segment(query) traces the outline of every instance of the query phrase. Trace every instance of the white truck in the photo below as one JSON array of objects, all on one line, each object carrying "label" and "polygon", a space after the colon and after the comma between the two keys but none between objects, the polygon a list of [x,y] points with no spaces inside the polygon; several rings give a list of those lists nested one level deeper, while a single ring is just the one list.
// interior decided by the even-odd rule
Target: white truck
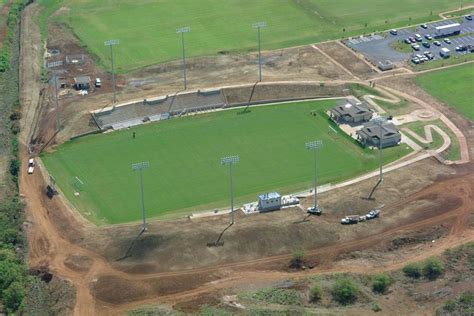
[{"label": "white truck", "polygon": [[450,56],[450,50],[447,48],[443,47],[442,49],[441,47],[440,53],[439,53],[442,58],[449,58]]},{"label": "white truck", "polygon": [[451,35],[455,35],[460,34],[461,30],[461,25],[458,23],[451,23],[453,24],[449,24],[436,27],[434,35],[434,37],[438,37],[437,38]]},{"label": "white truck", "polygon": [[27,172],[29,174],[33,174],[36,164],[34,159],[32,158],[31,157],[28,161]]}]

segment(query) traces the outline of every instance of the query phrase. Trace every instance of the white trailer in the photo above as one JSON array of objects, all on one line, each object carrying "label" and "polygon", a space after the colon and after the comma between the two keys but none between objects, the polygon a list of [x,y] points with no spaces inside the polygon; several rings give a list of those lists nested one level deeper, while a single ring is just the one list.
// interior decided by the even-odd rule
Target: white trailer
[{"label": "white trailer", "polygon": [[443,58],[449,58],[450,54],[450,50],[447,48],[443,48],[445,47],[441,48],[440,52],[440,56]]},{"label": "white trailer", "polygon": [[437,37],[441,37],[445,36],[454,35],[460,34],[461,30],[461,27],[459,23],[451,23],[453,24],[449,24],[436,27],[434,36]]}]

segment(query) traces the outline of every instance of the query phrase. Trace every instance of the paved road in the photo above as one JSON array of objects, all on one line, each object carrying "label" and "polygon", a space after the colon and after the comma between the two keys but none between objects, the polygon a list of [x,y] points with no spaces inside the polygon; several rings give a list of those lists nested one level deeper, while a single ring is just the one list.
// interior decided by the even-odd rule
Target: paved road
[{"label": "paved road", "polygon": [[[420,27],[416,27],[416,29],[410,28],[399,29],[398,34],[394,36],[389,33],[373,35],[366,37],[355,38],[343,41],[345,44],[363,54],[376,65],[380,61],[390,60],[394,62],[402,62],[410,59],[411,53],[400,52],[393,49],[389,46],[396,41],[401,41],[415,34],[419,34],[423,37],[428,34],[432,35],[437,26],[445,25],[457,22],[453,20],[444,20],[428,24],[428,28],[424,29]],[[464,36],[453,38],[451,44],[447,44],[443,42],[441,46],[431,45],[430,49],[422,46],[419,52],[414,52],[422,54],[426,51],[431,51],[436,59],[440,59],[439,52],[442,47],[446,47],[452,51],[452,54],[465,54],[468,52],[456,52],[454,47],[461,45],[465,45],[469,44],[474,45],[474,21],[470,21],[463,19],[461,26],[461,34],[467,34]],[[432,43],[434,40],[428,42]]]}]

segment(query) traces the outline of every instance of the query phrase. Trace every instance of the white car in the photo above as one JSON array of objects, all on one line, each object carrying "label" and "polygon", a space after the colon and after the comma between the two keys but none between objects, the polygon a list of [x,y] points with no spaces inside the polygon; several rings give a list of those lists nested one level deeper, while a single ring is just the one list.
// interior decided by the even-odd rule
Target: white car
[{"label": "white car", "polygon": [[29,158],[28,164],[28,168],[27,173],[29,174],[33,174],[35,167],[35,162],[33,158],[31,158],[30,160]]}]

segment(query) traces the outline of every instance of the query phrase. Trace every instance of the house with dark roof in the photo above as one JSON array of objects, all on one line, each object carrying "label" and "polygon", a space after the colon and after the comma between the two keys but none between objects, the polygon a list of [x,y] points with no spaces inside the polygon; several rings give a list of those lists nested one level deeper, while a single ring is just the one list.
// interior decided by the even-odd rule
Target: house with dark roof
[{"label": "house with dark roof", "polygon": [[74,78],[74,86],[76,90],[89,90],[90,88],[90,82],[91,80],[89,76],[79,76]]},{"label": "house with dark roof", "polygon": [[379,147],[381,138],[381,147],[383,148],[398,145],[401,140],[401,135],[399,130],[394,124],[390,122],[385,122],[381,127],[373,122],[367,122],[363,128],[357,131],[357,137],[359,141],[363,144],[369,146]]},{"label": "house with dark roof", "polygon": [[363,103],[353,99],[346,99],[339,102],[336,106],[332,108],[329,112],[331,119],[338,123],[356,123],[369,121],[372,117],[373,113],[372,111],[366,103]]}]

